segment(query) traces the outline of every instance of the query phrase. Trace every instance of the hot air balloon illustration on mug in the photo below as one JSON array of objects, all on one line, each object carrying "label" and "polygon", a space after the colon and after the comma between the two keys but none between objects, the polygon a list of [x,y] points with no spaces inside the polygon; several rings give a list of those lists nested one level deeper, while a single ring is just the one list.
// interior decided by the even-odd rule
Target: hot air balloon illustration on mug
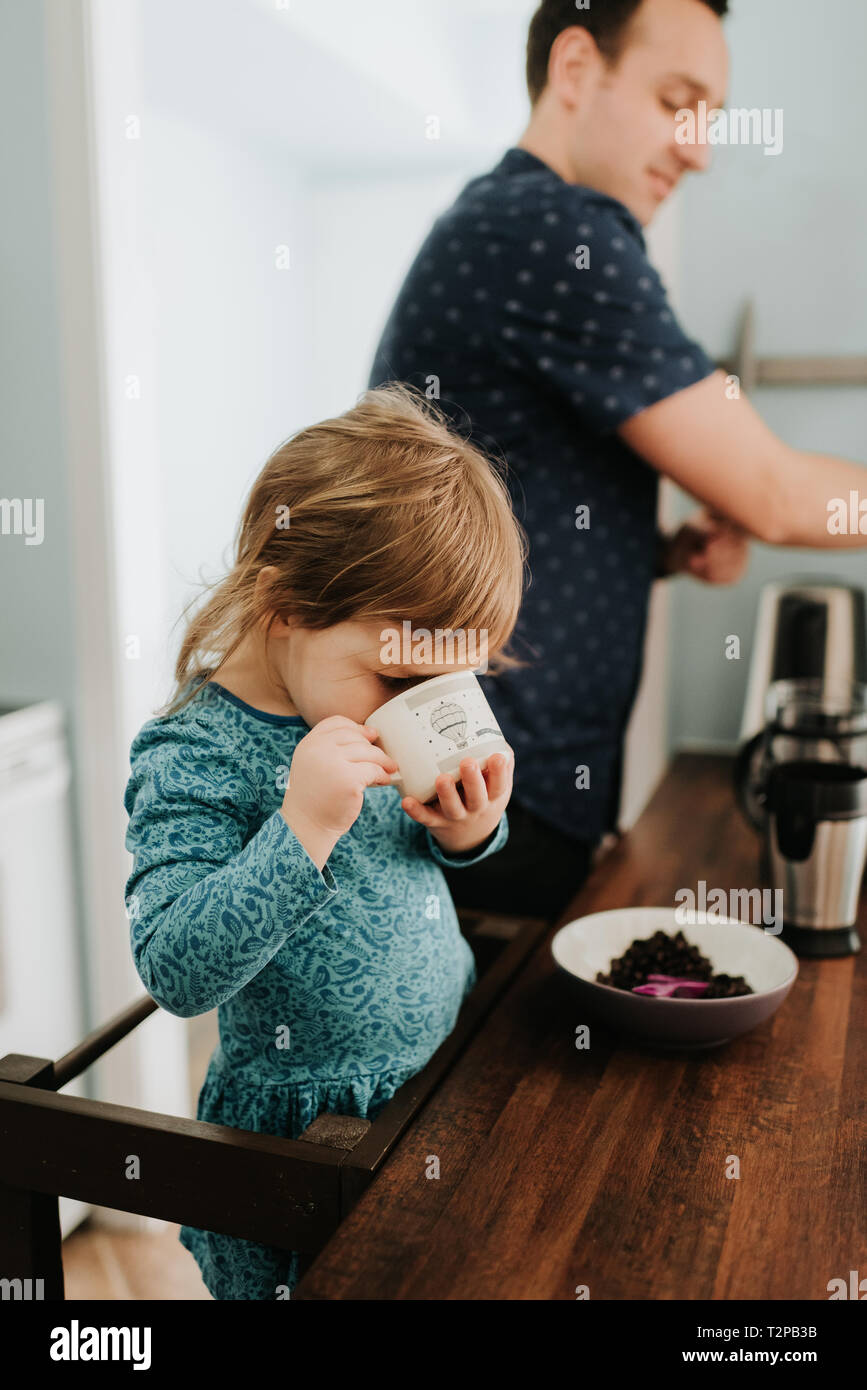
[{"label": "hot air balloon illustration on mug", "polygon": [[434,709],[430,716],[430,723],[434,731],[453,742],[457,748],[464,748],[468,745],[466,739],[467,717],[465,709],[453,702],[445,701]]}]

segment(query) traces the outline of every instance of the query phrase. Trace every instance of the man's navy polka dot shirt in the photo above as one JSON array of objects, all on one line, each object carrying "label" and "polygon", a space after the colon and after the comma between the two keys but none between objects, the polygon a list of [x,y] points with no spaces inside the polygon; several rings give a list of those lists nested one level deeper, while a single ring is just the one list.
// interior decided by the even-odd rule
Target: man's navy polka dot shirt
[{"label": "man's navy polka dot shirt", "polygon": [[616,826],[621,788],[623,738],[640,677],[648,600],[656,565],[658,475],[613,433],[625,420],[654,403],[710,375],[715,365],[678,325],[659,275],[648,261],[642,226],[622,203],[592,189],[568,183],[535,156],[517,147],[508,150],[493,172],[470,181],[451,208],[438,218],[410,268],[382,336],[368,385],[404,380],[427,392],[432,377],[439,379],[440,405],[459,428],[493,457],[505,458],[514,511],[529,536],[531,576],[511,645],[513,653],[531,665],[480,680],[515,756],[513,800],[576,839],[594,842]]}]

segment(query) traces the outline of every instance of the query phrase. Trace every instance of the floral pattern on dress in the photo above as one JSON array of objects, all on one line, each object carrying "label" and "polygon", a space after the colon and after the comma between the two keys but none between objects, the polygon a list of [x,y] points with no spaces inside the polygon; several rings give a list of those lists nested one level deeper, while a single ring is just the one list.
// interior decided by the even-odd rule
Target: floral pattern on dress
[{"label": "floral pattern on dress", "polygon": [[[375,1117],[403,1083],[421,1070],[451,1031],[476,978],[474,958],[460,928],[442,868],[472,864],[501,849],[508,839],[507,815],[475,855],[445,855],[427,829],[405,815],[396,787],[367,787],[360,816],[335,846],[321,873],[279,812],[293,750],[310,729],[300,716],[275,716],[254,709],[210,682],[179,713],[147,722],[132,741],[125,805],[129,818],[126,843],[134,858],[126,889],[133,960],[147,990],[166,1011],[186,1018],[217,1009],[220,1042],[210,1060],[197,1105],[197,1119],[295,1139],[321,1112]],[[179,1240],[195,1257],[207,1287],[216,1300],[285,1298],[298,1281],[298,1253],[183,1225]]]}]

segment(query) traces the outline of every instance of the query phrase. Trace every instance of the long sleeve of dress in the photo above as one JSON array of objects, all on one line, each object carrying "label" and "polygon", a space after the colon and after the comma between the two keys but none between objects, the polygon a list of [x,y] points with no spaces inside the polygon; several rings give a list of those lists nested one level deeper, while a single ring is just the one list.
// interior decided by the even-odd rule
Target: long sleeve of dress
[{"label": "long sleeve of dress", "polygon": [[487,840],[473,850],[462,854],[446,853],[438,843],[429,829],[425,828],[429,851],[434,860],[441,866],[451,868],[462,867],[475,864],[504,847],[508,839],[508,820],[505,810],[497,826]]},{"label": "long sleeve of dress", "polygon": [[132,774],[124,797],[130,820],[125,841],[135,860],[125,888],[134,962],[147,991],[165,1009],[181,1018],[206,1013],[234,995],[262,970],[291,935],[338,893],[338,885],[327,863],[320,872],[278,810],[251,835],[262,799],[228,746],[218,745],[208,733],[197,736],[188,724],[181,735],[170,727],[134,741],[131,756]]}]

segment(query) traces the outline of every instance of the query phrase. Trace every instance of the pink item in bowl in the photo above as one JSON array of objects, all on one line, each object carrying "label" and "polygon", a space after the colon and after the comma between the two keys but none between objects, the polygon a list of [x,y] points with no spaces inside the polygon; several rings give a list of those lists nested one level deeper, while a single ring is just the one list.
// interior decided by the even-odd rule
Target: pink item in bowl
[{"label": "pink item in bowl", "polygon": [[661,997],[701,997],[707,990],[710,982],[659,974],[649,974],[645,985],[633,987],[631,993]]}]

